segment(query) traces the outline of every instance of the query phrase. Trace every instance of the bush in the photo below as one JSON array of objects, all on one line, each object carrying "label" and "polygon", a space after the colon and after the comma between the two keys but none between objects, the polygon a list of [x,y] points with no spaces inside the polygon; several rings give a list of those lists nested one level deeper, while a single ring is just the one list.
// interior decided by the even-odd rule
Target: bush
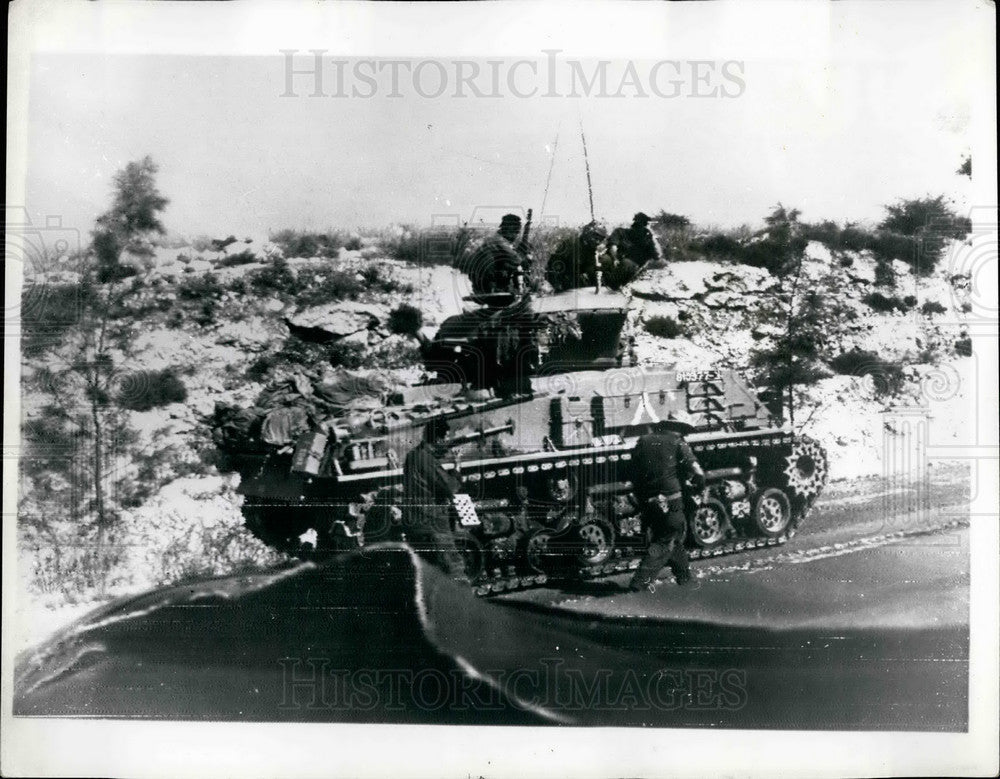
[{"label": "bush", "polygon": [[918,240],[912,236],[908,236],[883,230],[874,233],[869,246],[876,260],[887,264],[894,260],[899,260],[915,267],[918,261],[920,245]]},{"label": "bush", "polygon": [[941,304],[935,301],[928,300],[924,302],[921,308],[921,312],[926,315],[942,314],[947,312],[947,308]]},{"label": "bush", "polygon": [[689,245],[691,249],[699,251],[712,258],[736,262],[740,262],[743,255],[743,246],[739,241],[727,235],[720,233],[715,233],[710,235],[693,239]]},{"label": "bush", "polygon": [[412,285],[398,282],[385,272],[385,266],[377,264],[373,264],[365,267],[359,272],[366,287],[371,290],[386,293],[396,293],[401,292],[407,294],[413,293],[413,289]]},{"label": "bush", "polygon": [[971,337],[966,336],[956,340],[954,348],[956,353],[961,356],[971,357],[973,352]]},{"label": "bush", "polygon": [[251,250],[245,250],[236,254],[229,255],[219,260],[216,264],[219,268],[224,268],[250,264],[258,261],[257,257]]},{"label": "bush", "polygon": [[191,300],[201,300],[207,298],[219,299],[224,294],[225,290],[216,275],[210,272],[198,276],[182,280],[177,287],[177,294],[180,299]]},{"label": "bush", "polygon": [[343,249],[350,251],[358,251],[362,249],[362,241],[360,237],[361,236],[353,235],[346,240],[343,245]]},{"label": "bush", "polygon": [[669,316],[655,316],[648,319],[645,324],[645,328],[647,332],[654,336],[670,339],[677,338],[684,334],[684,328],[675,320]]},{"label": "bush", "polygon": [[327,345],[327,356],[331,365],[352,369],[362,367],[365,363],[368,352],[368,346],[356,342],[338,341]]},{"label": "bush", "polygon": [[134,411],[145,411],[173,403],[184,401],[187,397],[187,391],[182,381],[173,369],[168,368],[161,371],[140,371],[130,374],[123,379],[116,399],[121,407]]},{"label": "bush", "polygon": [[830,366],[837,374],[855,376],[871,376],[878,396],[892,395],[898,392],[902,386],[905,379],[901,362],[883,359],[873,352],[859,349],[854,349],[836,356],[830,362]]},{"label": "bush", "polygon": [[295,294],[298,290],[298,286],[296,276],[287,261],[282,258],[273,261],[265,267],[247,274],[247,279],[254,292],[260,295],[265,295],[276,292],[286,294]]},{"label": "bush", "polygon": [[354,299],[364,290],[365,286],[354,273],[330,268],[301,268],[286,291],[295,295],[299,303],[306,305],[317,305],[339,300]]},{"label": "bush", "polygon": [[418,308],[409,304],[403,303],[398,306],[390,312],[388,324],[390,332],[402,335],[416,336],[423,323],[423,316],[422,311]]},{"label": "bush", "polygon": [[874,291],[862,298],[862,301],[875,311],[882,313],[888,313],[896,310],[904,312],[909,308],[905,301],[896,296],[886,296]]},{"label": "bush", "polygon": [[876,285],[892,288],[896,286],[896,273],[891,263],[883,260],[877,260],[874,271],[874,277]]},{"label": "bush", "polygon": [[960,216],[945,202],[944,195],[919,199],[901,200],[895,205],[884,206],[888,216],[879,224],[884,245],[881,250],[888,256],[908,262],[917,273],[928,274],[941,259],[947,239],[961,239],[971,231],[971,220]]},{"label": "bush", "polygon": [[689,218],[685,216],[671,213],[662,210],[653,218],[653,224],[664,231],[683,230],[687,229],[691,227],[691,222]]},{"label": "bush", "polygon": [[338,231],[313,232],[284,229],[270,236],[270,241],[280,248],[286,257],[319,257],[334,258],[338,256],[340,248],[344,246],[345,240],[343,234]]}]

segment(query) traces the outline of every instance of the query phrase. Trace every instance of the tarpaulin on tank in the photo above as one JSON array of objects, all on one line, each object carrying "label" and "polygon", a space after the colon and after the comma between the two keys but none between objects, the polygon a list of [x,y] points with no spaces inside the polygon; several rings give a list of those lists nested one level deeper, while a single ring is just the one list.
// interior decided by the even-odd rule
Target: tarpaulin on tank
[{"label": "tarpaulin on tank", "polygon": [[256,451],[262,444],[280,446],[293,442],[299,433],[328,419],[355,416],[383,408],[385,396],[393,387],[389,380],[376,374],[362,375],[339,368],[316,377],[299,374],[272,383],[261,392],[254,406],[243,410],[227,404],[217,404],[211,423],[216,444],[228,451]]}]

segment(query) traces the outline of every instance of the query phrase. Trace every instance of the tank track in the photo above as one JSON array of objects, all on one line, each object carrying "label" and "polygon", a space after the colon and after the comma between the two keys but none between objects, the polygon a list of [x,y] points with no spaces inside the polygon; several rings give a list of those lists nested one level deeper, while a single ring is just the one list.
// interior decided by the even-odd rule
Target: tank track
[{"label": "tank track", "polygon": [[[526,590],[556,582],[594,580],[629,572],[638,567],[643,555],[625,554],[620,548],[613,551],[614,560],[599,565],[578,567],[575,572],[556,575],[542,573],[523,575],[491,576],[481,577],[472,582],[474,593],[480,597],[490,597],[500,594]],[[791,526],[786,533],[774,538],[760,537],[728,540],[709,549],[695,548],[688,550],[690,560],[706,559],[736,554],[757,549],[782,545],[795,535],[797,529]]]}]

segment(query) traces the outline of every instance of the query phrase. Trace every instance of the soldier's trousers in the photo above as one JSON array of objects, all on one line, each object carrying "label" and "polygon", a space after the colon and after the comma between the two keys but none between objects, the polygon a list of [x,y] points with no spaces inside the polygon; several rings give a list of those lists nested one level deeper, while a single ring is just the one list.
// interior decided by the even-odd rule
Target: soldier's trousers
[{"label": "soldier's trousers", "polygon": [[465,564],[461,553],[456,546],[447,512],[443,510],[439,512],[431,511],[412,512],[406,527],[407,540],[416,552],[449,576],[460,577],[465,576]]},{"label": "soldier's trousers", "polygon": [[666,511],[661,502],[654,499],[644,505],[642,515],[644,524],[650,535],[649,545],[646,553],[635,572],[630,584],[632,588],[643,588],[652,582],[664,566],[669,566],[678,583],[691,578],[688,554],[684,544],[686,532],[686,524],[681,497],[666,500]]}]

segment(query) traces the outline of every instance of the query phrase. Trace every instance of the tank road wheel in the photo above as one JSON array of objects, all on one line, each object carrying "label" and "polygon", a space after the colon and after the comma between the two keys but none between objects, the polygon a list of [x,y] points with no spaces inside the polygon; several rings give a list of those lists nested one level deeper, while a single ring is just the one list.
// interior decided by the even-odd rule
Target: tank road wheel
[{"label": "tank road wheel", "polygon": [[536,572],[545,574],[544,559],[550,552],[549,547],[552,531],[546,528],[542,528],[534,531],[527,539],[525,549],[526,561],[529,567]]},{"label": "tank road wheel", "polygon": [[761,534],[770,538],[777,538],[787,531],[792,519],[791,505],[787,495],[781,489],[775,488],[766,489],[757,499],[753,509],[753,520],[756,527]]},{"label": "tank road wheel", "polygon": [[706,549],[716,546],[725,539],[728,522],[725,508],[722,503],[716,500],[710,499],[702,503],[696,510],[690,520],[691,537],[696,545],[701,548]]},{"label": "tank road wheel", "polygon": [[795,440],[790,454],[785,458],[786,466],[784,470],[789,488],[795,496],[809,504],[817,497],[825,484],[828,472],[828,462],[826,452],[818,442],[803,435]]},{"label": "tank road wheel", "polygon": [[484,571],[485,555],[481,544],[474,536],[464,531],[455,531],[454,536],[454,542],[465,563],[465,572],[469,579],[474,582],[482,576]]},{"label": "tank road wheel", "polygon": [[598,565],[605,562],[612,556],[614,548],[614,534],[611,525],[601,520],[589,520],[580,526],[578,533],[583,545],[579,553],[579,561],[586,565]]}]

